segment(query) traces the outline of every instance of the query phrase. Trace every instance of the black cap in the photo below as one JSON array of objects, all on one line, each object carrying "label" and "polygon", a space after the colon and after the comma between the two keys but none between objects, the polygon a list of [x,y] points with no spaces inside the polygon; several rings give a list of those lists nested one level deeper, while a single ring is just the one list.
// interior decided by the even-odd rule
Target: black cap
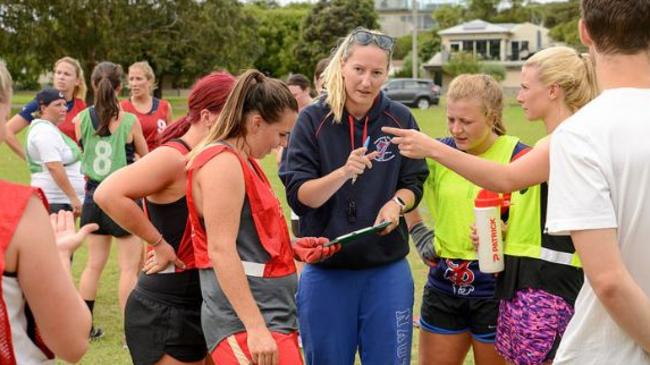
[{"label": "black cap", "polygon": [[43,105],[47,106],[54,101],[61,99],[65,100],[64,95],[59,91],[53,88],[45,88],[36,95],[36,99],[39,105]]}]

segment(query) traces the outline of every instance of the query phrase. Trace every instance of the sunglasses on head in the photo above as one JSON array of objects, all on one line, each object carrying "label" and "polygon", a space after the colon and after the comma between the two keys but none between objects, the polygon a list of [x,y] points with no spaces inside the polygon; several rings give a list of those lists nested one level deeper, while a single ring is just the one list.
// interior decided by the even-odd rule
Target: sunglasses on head
[{"label": "sunglasses on head", "polygon": [[356,42],[364,46],[369,44],[373,42],[382,49],[387,51],[392,52],[394,44],[394,39],[389,36],[381,34],[376,34],[366,30],[358,29],[353,31],[352,35],[352,39]]}]

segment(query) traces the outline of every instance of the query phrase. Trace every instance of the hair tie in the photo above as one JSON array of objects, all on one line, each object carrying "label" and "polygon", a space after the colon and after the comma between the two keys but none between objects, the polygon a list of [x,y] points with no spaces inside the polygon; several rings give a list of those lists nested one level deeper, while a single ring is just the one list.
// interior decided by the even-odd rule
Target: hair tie
[{"label": "hair tie", "polygon": [[254,80],[258,83],[263,83],[265,78],[264,74],[258,71],[259,72],[255,72],[254,76]]}]

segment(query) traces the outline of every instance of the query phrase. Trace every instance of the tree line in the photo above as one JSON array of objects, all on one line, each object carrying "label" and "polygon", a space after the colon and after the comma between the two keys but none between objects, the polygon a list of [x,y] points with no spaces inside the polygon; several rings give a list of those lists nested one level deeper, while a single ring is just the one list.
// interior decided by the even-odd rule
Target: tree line
[{"label": "tree line", "polygon": [[38,76],[51,69],[53,62],[66,55],[79,59],[87,75],[100,61],[109,60],[126,66],[141,59],[149,61],[159,79],[165,78],[174,87],[187,87],[199,76],[216,69],[226,69],[235,73],[252,66],[272,76],[280,77],[292,72],[311,73],[318,58],[326,56],[339,38],[358,25],[374,28],[378,26],[372,0],[322,0],[315,5],[297,4],[282,7],[273,1],[259,1],[243,4],[235,0],[33,0],[16,0],[0,2],[0,57],[4,59],[15,78],[18,88],[36,88]]},{"label": "tree line", "polygon": [[[327,56],[340,38],[356,27],[379,28],[378,19],[373,0],[320,0],[314,4],[291,4],[283,7],[273,0],[255,0],[246,4],[233,0],[5,0],[0,3],[0,57],[4,59],[15,78],[18,88],[36,88],[38,75],[50,70],[54,61],[65,55],[79,59],[87,75],[97,63],[107,59],[125,66],[137,61],[148,60],[160,80],[164,78],[174,87],[187,87],[199,76],[216,69],[226,69],[235,73],[252,66],[272,76],[281,77],[293,72],[311,75],[318,60]],[[420,61],[427,61],[439,48],[438,30],[475,18],[498,22],[512,22],[529,21],[550,27],[553,38],[573,44],[577,42],[578,0],[571,0],[565,3],[530,4],[521,0],[510,0],[510,6],[501,10],[497,6],[500,0],[469,0],[460,6],[444,5],[432,14],[438,26],[419,37]],[[397,40],[394,59],[410,57],[411,40],[408,36]]]}]

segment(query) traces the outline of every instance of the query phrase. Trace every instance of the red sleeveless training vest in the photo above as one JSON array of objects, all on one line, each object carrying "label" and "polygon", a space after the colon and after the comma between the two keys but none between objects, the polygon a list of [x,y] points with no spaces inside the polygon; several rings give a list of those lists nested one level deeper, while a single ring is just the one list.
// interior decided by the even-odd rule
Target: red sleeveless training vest
[{"label": "red sleeveless training vest", "polygon": [[148,146],[148,150],[151,151],[160,145],[160,135],[167,126],[166,118],[169,113],[169,102],[162,99],[158,99],[158,107],[154,112],[141,113],[135,109],[129,98],[121,101],[120,104],[123,110],[135,114],[142,127],[142,131]]},{"label": "red sleeveless training vest", "polygon": [[[30,198],[34,195],[38,197],[48,206],[44,196],[40,189],[14,184],[0,180],[0,201],[4,203],[0,208],[0,273],[4,272],[5,264],[5,253],[26,208]],[[2,283],[0,280],[0,364],[5,365],[15,365],[16,361],[12,342],[11,329],[7,314],[7,309],[2,296]]]},{"label": "red sleeveless training vest", "polygon": [[239,159],[244,176],[246,195],[249,201],[252,216],[259,239],[264,249],[270,256],[269,262],[263,263],[263,277],[267,278],[287,276],[296,272],[288,229],[278,200],[275,196],[271,186],[263,171],[254,159],[248,157],[248,163],[231,147],[221,144],[216,144],[205,148],[191,163],[188,170],[187,197],[190,220],[192,224],[192,237],[197,268],[211,268],[212,264],[209,257],[207,246],[207,238],[204,225],[203,225],[195,207],[192,194],[193,173],[203,166],[214,157],[223,152],[233,153]]}]

